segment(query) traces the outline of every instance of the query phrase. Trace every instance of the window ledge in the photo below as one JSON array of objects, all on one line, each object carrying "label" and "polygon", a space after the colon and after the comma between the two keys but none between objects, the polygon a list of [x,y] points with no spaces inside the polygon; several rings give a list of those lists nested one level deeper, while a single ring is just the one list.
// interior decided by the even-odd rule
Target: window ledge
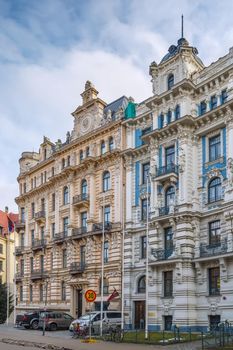
[{"label": "window ledge", "polygon": [[164,300],[170,299],[174,299],[174,296],[164,296],[159,298],[163,300],[166,299]]},{"label": "window ledge", "polygon": [[224,161],[224,157],[222,156],[212,161],[206,162],[205,164],[205,168],[207,168],[212,165],[219,163],[223,163]]},{"label": "window ledge", "polygon": [[208,202],[207,201],[206,206],[214,205],[213,204],[217,203],[218,204],[222,204],[220,203],[224,201],[224,199],[222,198],[220,199],[219,199],[215,201]]}]

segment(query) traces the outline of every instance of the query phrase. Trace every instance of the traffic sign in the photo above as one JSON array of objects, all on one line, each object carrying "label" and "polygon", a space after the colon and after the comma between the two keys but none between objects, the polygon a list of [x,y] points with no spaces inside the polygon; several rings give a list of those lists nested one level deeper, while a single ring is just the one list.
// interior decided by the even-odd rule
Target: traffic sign
[{"label": "traffic sign", "polygon": [[96,292],[90,289],[91,290],[87,290],[85,293],[85,298],[87,302],[94,302],[96,298]]}]

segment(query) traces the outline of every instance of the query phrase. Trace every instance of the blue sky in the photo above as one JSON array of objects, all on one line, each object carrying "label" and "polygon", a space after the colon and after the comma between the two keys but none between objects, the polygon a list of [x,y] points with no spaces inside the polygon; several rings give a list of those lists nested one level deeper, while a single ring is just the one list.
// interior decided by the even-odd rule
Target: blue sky
[{"label": "blue sky", "polygon": [[0,157],[1,164],[0,181],[0,210],[7,205],[11,211],[17,209],[14,199],[18,194],[17,177],[19,172],[18,159],[23,151],[37,151],[44,135],[55,141],[59,138],[64,139],[67,130],[72,130],[73,120],[70,114],[81,102],[80,96],[86,80],[91,80],[95,85],[101,98],[109,102],[123,95],[132,96],[139,102],[152,94],[148,66],[153,61],[160,61],[170,45],[175,43],[180,36],[180,15],[184,13],[185,23],[184,35],[190,43],[198,48],[200,57],[206,65],[226,54],[233,43],[232,1],[200,0],[166,0],[162,1],[152,0],[45,0],[0,0]]}]

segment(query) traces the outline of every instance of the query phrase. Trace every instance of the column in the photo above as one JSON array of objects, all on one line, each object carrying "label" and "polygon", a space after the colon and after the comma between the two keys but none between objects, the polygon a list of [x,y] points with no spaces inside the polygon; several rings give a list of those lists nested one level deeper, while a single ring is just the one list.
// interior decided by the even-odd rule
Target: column
[{"label": "column", "polygon": [[131,223],[132,221],[132,181],[133,176],[132,162],[131,158],[128,158],[126,162],[126,184],[125,188],[126,194],[126,223]]}]

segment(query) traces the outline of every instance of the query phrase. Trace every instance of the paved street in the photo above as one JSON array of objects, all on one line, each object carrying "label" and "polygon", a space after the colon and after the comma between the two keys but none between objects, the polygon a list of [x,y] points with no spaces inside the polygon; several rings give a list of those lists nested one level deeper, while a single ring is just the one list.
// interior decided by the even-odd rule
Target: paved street
[{"label": "paved street", "polygon": [[46,332],[44,338],[41,331],[26,330],[22,328],[15,328],[12,326],[7,327],[5,326],[0,326],[0,349],[3,350],[11,350],[34,349],[31,347],[26,347],[18,346],[7,344],[2,343],[1,340],[4,338],[8,338],[17,340],[21,340],[40,343],[51,344],[66,348],[73,350],[85,350],[89,349],[100,350],[133,350],[143,350],[147,349],[166,350],[166,348],[170,350],[196,350],[200,349],[200,342],[181,344],[169,345],[168,347],[151,345],[126,344],[122,343],[119,344],[108,342],[107,343],[100,341],[94,344],[86,344],[77,339],[72,339],[69,331]]}]

